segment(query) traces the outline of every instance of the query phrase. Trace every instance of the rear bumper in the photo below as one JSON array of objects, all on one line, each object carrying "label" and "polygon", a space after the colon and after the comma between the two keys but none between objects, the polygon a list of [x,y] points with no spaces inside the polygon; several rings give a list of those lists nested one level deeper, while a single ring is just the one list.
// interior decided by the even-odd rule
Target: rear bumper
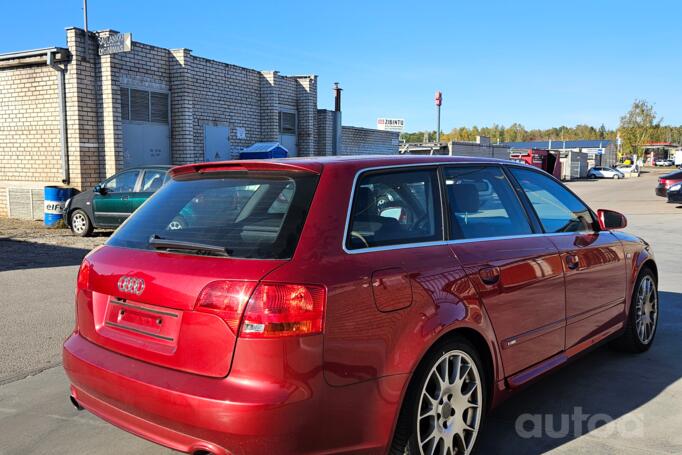
[{"label": "rear bumper", "polygon": [[655,189],[655,194],[658,196],[662,197],[666,197],[667,195],[667,188],[663,185],[658,185]]},{"label": "rear bumper", "polygon": [[220,455],[250,453],[295,453],[299,449],[289,438],[304,431],[308,417],[315,418],[315,401],[311,395],[304,397],[296,394],[293,385],[260,383],[255,379],[250,382],[233,378],[212,378],[171,370],[128,358],[95,345],[78,334],[74,334],[65,343],[63,353],[64,368],[71,382],[71,394],[87,410],[120,428],[146,439],[181,452],[192,453],[198,450],[207,450]]},{"label": "rear bumper", "polygon": [[[64,343],[63,358],[64,368],[71,382],[71,394],[85,409],[124,430],[161,445],[186,453],[203,450],[222,455],[238,454],[376,453],[383,450],[389,441],[406,377],[401,374],[377,381],[368,381],[352,387],[335,388],[327,385],[320,369],[310,369],[299,364],[293,366],[304,373],[306,380],[294,377],[287,381],[275,381],[271,378],[245,377],[235,368],[227,378],[210,378],[168,369],[132,359],[97,346],[78,334],[74,334]],[[252,357],[256,354],[245,347],[246,354]]]}]

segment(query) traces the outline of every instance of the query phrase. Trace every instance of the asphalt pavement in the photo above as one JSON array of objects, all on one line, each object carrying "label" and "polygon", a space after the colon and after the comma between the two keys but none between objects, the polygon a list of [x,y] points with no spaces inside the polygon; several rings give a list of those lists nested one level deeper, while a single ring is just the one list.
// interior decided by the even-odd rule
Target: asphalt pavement
[{"label": "asphalt pavement", "polygon": [[[479,453],[486,454],[614,454],[682,454],[682,361],[682,283],[680,251],[682,224],[682,207],[655,196],[653,190],[658,172],[645,173],[638,179],[572,182],[568,185],[595,209],[608,208],[623,212],[629,219],[628,231],[643,237],[652,244],[659,264],[661,310],[659,327],[654,346],[646,354],[632,355],[615,352],[605,347],[599,348],[516,395],[491,414],[481,435]],[[74,283],[79,261],[93,244],[77,244],[55,240],[48,241],[6,234],[0,221],[0,253],[4,267],[0,271],[0,454],[162,454],[170,451],[130,435],[85,412],[76,412],[68,401],[68,384],[60,364],[61,344],[72,328]]]}]

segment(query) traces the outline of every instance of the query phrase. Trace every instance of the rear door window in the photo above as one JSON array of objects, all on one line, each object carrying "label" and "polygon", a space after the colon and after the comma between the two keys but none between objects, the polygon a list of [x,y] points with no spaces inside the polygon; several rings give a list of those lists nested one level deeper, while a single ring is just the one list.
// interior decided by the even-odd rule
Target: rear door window
[{"label": "rear door window", "polygon": [[497,166],[460,166],[445,168],[446,191],[448,202],[450,221],[451,239],[471,239],[525,235],[533,233],[526,214],[519,200],[501,168]]},{"label": "rear door window", "polygon": [[144,173],[141,186],[139,190],[141,192],[154,192],[158,190],[163,184],[165,178],[166,172],[159,170],[145,170]]},{"label": "rear door window", "polygon": [[549,233],[567,232],[590,231],[594,230],[594,221],[589,210],[576,196],[550,177],[539,172],[510,166],[510,171],[516,179],[531,203],[545,231]]},{"label": "rear door window", "polygon": [[154,237],[168,241],[191,242],[223,248],[230,257],[269,259],[282,259],[291,257],[295,248],[312,200],[318,177],[311,174],[279,172],[257,172],[247,171],[183,176],[173,179],[159,189],[108,241],[109,245],[141,249],[151,249],[150,238]]},{"label": "rear door window", "polygon": [[348,249],[359,249],[382,246],[417,243],[442,240],[443,236],[437,173],[435,169],[410,171],[395,171],[366,174],[359,179],[354,192],[354,197],[346,243]]}]

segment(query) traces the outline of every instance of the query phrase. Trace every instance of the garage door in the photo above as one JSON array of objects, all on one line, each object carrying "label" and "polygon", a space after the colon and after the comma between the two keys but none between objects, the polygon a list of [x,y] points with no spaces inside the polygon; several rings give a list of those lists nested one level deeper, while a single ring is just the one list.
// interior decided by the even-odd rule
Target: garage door
[{"label": "garage door", "polygon": [[123,132],[124,168],[145,165],[171,164],[170,145],[170,127],[169,96],[168,92],[159,92],[128,88],[121,88],[121,113]]}]

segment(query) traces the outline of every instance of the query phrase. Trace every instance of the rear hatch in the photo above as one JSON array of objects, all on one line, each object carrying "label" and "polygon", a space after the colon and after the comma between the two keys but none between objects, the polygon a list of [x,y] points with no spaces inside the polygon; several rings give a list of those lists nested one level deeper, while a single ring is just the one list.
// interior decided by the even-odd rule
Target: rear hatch
[{"label": "rear hatch", "polygon": [[124,355],[161,366],[212,377],[225,377],[229,372],[243,310],[258,281],[292,257],[319,177],[315,172],[282,165],[264,169],[241,164],[214,169],[184,167],[172,175],[173,179],[153,196],[114,233],[105,246],[87,256],[79,273],[77,303],[78,330],[84,337],[101,346]]}]

